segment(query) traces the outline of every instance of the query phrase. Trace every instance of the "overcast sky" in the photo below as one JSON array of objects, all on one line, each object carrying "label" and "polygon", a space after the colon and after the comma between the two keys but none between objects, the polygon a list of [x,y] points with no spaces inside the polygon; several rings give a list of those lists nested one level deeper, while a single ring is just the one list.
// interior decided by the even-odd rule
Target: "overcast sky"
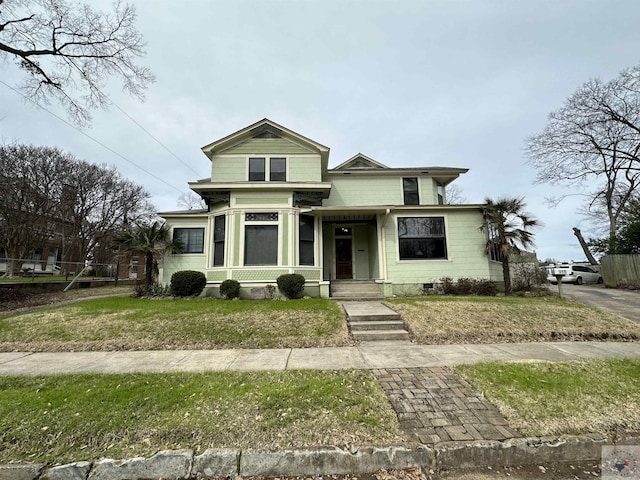
[{"label": "overcast sky", "polygon": [[[176,210],[179,193],[188,191],[187,182],[210,176],[210,163],[199,148],[266,117],[331,148],[329,167],[334,167],[359,152],[391,167],[449,166],[471,169],[456,182],[469,203],[481,203],[485,197],[525,196],[529,212],[545,224],[536,234],[536,249],[540,259],[581,260],[584,256],[571,230],[577,225],[588,235],[593,226],[576,211],[581,198],[572,196],[553,209],[544,202],[546,197],[573,192],[534,183],[535,171],[527,165],[523,154],[525,138],[542,130],[547,115],[591,76],[609,80],[621,70],[640,63],[640,2],[636,0],[568,0],[490,1],[268,0],[202,1],[137,0],[138,25],[147,42],[147,56],[139,62],[152,69],[158,79],[148,90],[144,104],[120,92],[118,85],[108,84],[106,90],[114,102],[161,142],[161,146],[116,108],[95,112],[92,126],[84,131],[139,166],[134,166],[0,84],[0,140],[58,147],[88,161],[115,165],[123,175],[145,186],[158,210]],[[10,62],[0,64],[0,77],[14,86],[22,75]],[[109,9],[110,2],[91,0],[91,6]],[[57,104],[46,107],[66,118]]]}]

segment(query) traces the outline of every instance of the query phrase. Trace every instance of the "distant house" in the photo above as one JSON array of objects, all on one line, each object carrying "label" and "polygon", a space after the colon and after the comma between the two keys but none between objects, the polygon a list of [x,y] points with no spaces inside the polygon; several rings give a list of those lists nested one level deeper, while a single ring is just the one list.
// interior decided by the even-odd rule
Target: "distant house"
[{"label": "distant house", "polygon": [[469,170],[462,168],[436,167],[392,168],[359,153],[334,168],[328,168],[329,148],[266,118],[201,148],[211,162],[211,177],[189,183],[190,188],[204,199],[208,207],[203,210],[159,213],[172,229],[174,239],[180,239],[185,246],[183,253],[164,256],[162,281],[166,284],[175,271],[189,269],[202,271],[214,293],[224,279],[237,279],[244,288],[274,285],[278,276],[287,273],[300,273],[306,278],[305,293],[311,296],[330,297],[330,283],[344,280],[376,282],[385,296],[416,291],[445,277],[502,280],[501,266],[486,253],[487,235],[478,228],[483,224],[483,205],[446,205],[446,186]]}]

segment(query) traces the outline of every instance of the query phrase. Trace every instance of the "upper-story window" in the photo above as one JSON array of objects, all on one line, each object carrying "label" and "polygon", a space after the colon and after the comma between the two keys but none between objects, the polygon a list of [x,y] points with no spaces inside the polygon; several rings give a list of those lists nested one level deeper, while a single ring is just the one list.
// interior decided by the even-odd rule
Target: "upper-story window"
[{"label": "upper-story window", "polygon": [[404,205],[419,205],[418,181],[418,177],[408,177],[402,179],[403,189],[403,193]]},{"label": "upper-story window", "polygon": [[286,181],[286,158],[282,157],[249,157],[249,181],[274,181],[282,182]]},{"label": "upper-story window", "polygon": [[437,196],[439,206],[444,204],[445,196],[445,188],[442,184],[438,183],[437,186]]}]

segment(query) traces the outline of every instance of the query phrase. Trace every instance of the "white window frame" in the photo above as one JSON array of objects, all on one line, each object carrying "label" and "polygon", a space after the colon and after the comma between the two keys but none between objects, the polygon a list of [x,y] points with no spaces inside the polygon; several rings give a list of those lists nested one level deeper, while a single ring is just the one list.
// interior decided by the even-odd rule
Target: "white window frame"
[{"label": "white window frame", "polygon": [[[263,155],[252,155],[247,157],[246,162],[246,173],[245,177],[249,182],[250,169],[250,159],[259,158],[264,159],[265,163],[265,178],[264,182],[271,182],[271,159],[285,159],[285,182],[289,181],[289,157],[284,155],[273,155],[269,156]],[[261,181],[254,181],[255,182],[263,182]]]},{"label": "white window frame", "polygon": [[[268,268],[282,265],[282,244],[283,240],[282,235],[282,229],[281,220],[284,214],[283,212],[264,209],[251,209],[253,210],[243,212],[241,230],[242,239],[240,247],[241,264],[243,268]],[[277,242],[276,263],[267,265],[252,265],[246,264],[246,226],[277,226]],[[252,213],[275,213],[279,216],[277,220],[270,221],[266,220],[260,221],[246,221],[246,215]]]}]

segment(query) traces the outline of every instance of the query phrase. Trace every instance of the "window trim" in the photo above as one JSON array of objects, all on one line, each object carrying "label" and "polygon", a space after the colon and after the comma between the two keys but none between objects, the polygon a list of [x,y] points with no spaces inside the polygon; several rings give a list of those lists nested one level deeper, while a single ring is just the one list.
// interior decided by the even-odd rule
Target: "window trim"
[{"label": "window trim", "polygon": [[[247,170],[246,178],[251,182],[287,182],[289,178],[289,157],[285,156],[270,156],[264,155],[262,156],[251,156],[247,157],[247,162],[246,166]],[[251,180],[251,160],[255,160],[257,159],[262,159],[264,163],[264,179],[260,180]],[[271,180],[272,174],[271,160],[274,159],[280,159],[284,161],[284,180]]]},{"label": "window trim", "polygon": [[[298,266],[315,266],[317,261],[316,258],[315,244],[316,226],[315,217],[311,215],[300,214],[298,220]],[[301,234],[302,230],[302,219],[303,217],[311,219],[311,224],[312,230],[311,235],[311,239],[303,239]],[[311,245],[312,257],[312,263],[302,263],[301,255],[302,249],[303,244],[307,246]]]},{"label": "window trim", "polygon": [[194,254],[204,254],[204,248],[205,238],[206,234],[205,227],[173,227],[172,238],[175,243],[176,239],[176,231],[183,230],[190,230],[188,231],[201,230],[202,232],[202,241],[200,247],[200,251],[187,251],[186,249],[189,243],[188,240],[184,245],[184,249],[178,253],[183,255]]},{"label": "window trim", "polygon": [[[448,233],[448,224],[446,215],[413,215],[411,216],[407,215],[405,216],[399,216],[395,218],[396,230],[396,237],[397,243],[396,250],[398,262],[406,263],[415,262],[421,263],[427,261],[451,261],[451,256],[449,251],[447,231]],[[442,219],[443,224],[444,234],[442,237],[438,236],[422,237],[409,237],[412,238],[442,238],[444,241],[444,257],[420,258],[402,258],[401,255],[400,250],[401,239],[399,230],[400,220],[406,218],[432,219],[437,218]]]},{"label": "window trim", "polygon": [[[418,176],[413,176],[411,177],[402,177],[401,179],[402,195],[403,205],[409,205],[413,206],[416,205],[420,205],[420,180]],[[405,180],[415,180],[415,187],[416,203],[407,203],[407,194],[411,194],[414,191],[410,191],[405,188]]]},{"label": "window trim", "polygon": [[[256,210],[252,211],[246,211],[243,213],[242,236],[242,243],[241,248],[242,254],[241,265],[244,267],[270,267],[282,265],[281,250],[282,250],[281,227],[280,222],[282,215],[279,210],[270,211],[264,210]],[[247,227],[257,227],[260,226],[272,226],[276,227],[276,263],[270,264],[247,264],[247,244],[246,237]],[[246,220],[246,214],[256,213],[260,214],[271,213],[277,214],[277,220]]]},{"label": "window trim", "polygon": [[[212,237],[211,243],[212,245],[212,267],[224,267],[226,258],[226,245],[227,223],[227,217],[225,213],[213,216]],[[216,220],[221,219],[223,223],[222,234],[222,239],[216,239]],[[221,263],[216,263],[216,244],[222,244],[222,256]]]}]

